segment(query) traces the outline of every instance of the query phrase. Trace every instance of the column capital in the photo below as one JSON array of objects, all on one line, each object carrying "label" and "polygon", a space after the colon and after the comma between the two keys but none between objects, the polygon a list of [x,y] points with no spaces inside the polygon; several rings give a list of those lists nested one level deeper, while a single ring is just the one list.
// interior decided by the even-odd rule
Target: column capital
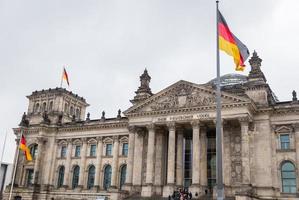
[{"label": "column capital", "polygon": [[195,128],[199,128],[201,124],[202,123],[198,120],[194,120],[189,123],[192,125],[193,129]]},{"label": "column capital", "polygon": [[[225,119],[221,118],[221,125],[223,126],[225,122]],[[217,123],[217,119],[213,119],[213,123],[216,124]]]},{"label": "column capital", "polygon": [[146,125],[146,127],[148,131],[156,129],[155,128],[155,124],[153,123]]},{"label": "column capital", "polygon": [[113,140],[114,142],[118,142],[119,138],[119,136],[117,135],[115,136],[113,136]]},{"label": "column capital", "polygon": [[249,117],[239,117],[238,120],[241,125],[242,126],[247,125],[248,126],[250,121]]},{"label": "column capital", "polygon": [[87,142],[87,138],[81,138],[82,143],[86,143]]},{"label": "column capital", "polygon": [[130,125],[127,127],[129,132],[131,133],[135,133],[137,130],[136,126],[134,125]]},{"label": "column capital", "polygon": [[98,142],[102,142],[103,138],[102,136],[97,136],[96,139]]},{"label": "column capital", "polygon": [[295,132],[299,132],[299,123],[293,123],[292,125],[293,129]]},{"label": "column capital", "polygon": [[72,139],[66,139],[66,140],[68,144],[72,144]]},{"label": "column capital", "polygon": [[175,130],[176,126],[175,122],[170,122],[166,124],[169,130]]}]

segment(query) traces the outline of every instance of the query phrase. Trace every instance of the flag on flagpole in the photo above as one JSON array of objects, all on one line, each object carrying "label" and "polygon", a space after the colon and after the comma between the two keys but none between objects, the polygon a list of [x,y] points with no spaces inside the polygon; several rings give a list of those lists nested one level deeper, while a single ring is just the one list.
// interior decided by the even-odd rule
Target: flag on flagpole
[{"label": "flag on flagpole", "polygon": [[218,11],[218,17],[217,22],[218,20],[218,25],[219,35],[218,33],[219,41],[219,48],[225,52],[229,55],[233,57],[236,66],[235,70],[238,71],[244,71],[245,67],[245,63],[244,65],[245,60],[249,57],[249,51],[247,47],[231,32],[224,18],[219,10]]},{"label": "flag on flagpole", "polygon": [[68,75],[65,68],[63,68],[63,72],[62,79],[66,81],[69,87],[70,84],[69,83]]},{"label": "flag on flagpole", "polygon": [[20,149],[24,152],[26,160],[28,161],[32,161],[32,157],[29,149],[26,144],[26,140],[24,136],[24,135],[21,136]]}]

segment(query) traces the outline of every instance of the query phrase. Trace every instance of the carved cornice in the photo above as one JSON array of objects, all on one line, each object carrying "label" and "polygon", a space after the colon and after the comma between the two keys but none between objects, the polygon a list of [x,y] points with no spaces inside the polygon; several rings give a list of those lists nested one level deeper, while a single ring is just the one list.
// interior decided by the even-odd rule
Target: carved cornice
[{"label": "carved cornice", "polygon": [[200,128],[201,122],[198,120],[195,120],[191,121],[190,125],[191,124],[193,129],[197,128],[198,130]]},{"label": "carved cornice", "polygon": [[155,129],[155,124],[151,123],[151,124],[146,125],[147,130],[150,131]]},{"label": "carved cornice", "polygon": [[105,123],[94,125],[89,125],[79,126],[73,125],[69,127],[62,127],[57,130],[60,132],[70,132],[83,131],[87,131],[101,129],[118,128],[125,128],[129,125],[128,124],[127,122],[120,122],[118,123]]}]

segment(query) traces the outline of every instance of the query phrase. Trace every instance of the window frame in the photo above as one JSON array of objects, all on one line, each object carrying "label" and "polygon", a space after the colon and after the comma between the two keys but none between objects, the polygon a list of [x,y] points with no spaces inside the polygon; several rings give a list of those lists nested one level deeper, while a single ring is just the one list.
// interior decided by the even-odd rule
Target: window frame
[{"label": "window frame", "polygon": [[[281,134],[279,135],[280,145],[280,149],[282,150],[286,150],[290,149],[291,145],[290,136],[290,134]],[[282,140],[283,137],[286,137],[286,135],[288,140],[287,142],[283,141]]]},{"label": "window frame", "polygon": [[[95,144],[90,144],[90,149],[89,156],[92,157],[96,157],[97,149],[97,145]],[[94,146],[94,150],[93,148]]]},{"label": "window frame", "polygon": [[[287,160],[282,163],[280,168],[281,174],[281,189],[282,193],[295,194],[297,193],[297,175],[296,171],[297,171],[295,166],[292,161]],[[283,169],[285,165],[290,164],[293,168],[293,170],[285,170]],[[291,181],[295,184],[285,184],[285,182],[289,182]],[[294,177],[291,178],[289,177],[292,172],[294,176]],[[283,177],[286,176],[288,177]]]},{"label": "window frame", "polygon": [[74,156],[76,158],[80,158],[81,154],[81,145],[75,145],[75,149]]},{"label": "window frame", "polygon": [[[125,142],[123,143],[122,144],[122,156],[128,156],[129,146],[130,145],[126,142]],[[126,149],[125,147],[126,145]]]},{"label": "window frame", "polygon": [[[113,156],[113,144],[111,143],[107,143],[105,149],[105,156]],[[109,151],[108,146],[112,148],[110,149]],[[111,153],[108,153],[109,152]]]}]

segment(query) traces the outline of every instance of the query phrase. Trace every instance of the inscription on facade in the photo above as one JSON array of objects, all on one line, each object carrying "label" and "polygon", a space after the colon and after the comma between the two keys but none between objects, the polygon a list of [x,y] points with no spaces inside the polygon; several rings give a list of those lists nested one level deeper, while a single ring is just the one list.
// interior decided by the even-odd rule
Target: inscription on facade
[{"label": "inscription on facade", "polygon": [[215,117],[215,116],[209,113],[199,113],[201,114],[187,115],[170,116],[156,118],[154,121],[155,122],[165,122],[180,121],[184,121],[199,120],[203,120],[210,119],[214,117]]}]

